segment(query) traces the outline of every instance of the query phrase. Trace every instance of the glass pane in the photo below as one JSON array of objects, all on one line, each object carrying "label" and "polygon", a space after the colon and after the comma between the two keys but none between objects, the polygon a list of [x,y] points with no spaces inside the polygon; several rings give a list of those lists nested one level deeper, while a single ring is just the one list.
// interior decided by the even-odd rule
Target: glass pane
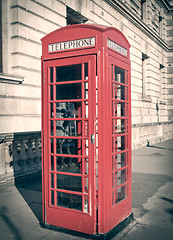
[{"label": "glass pane", "polygon": [[126,169],[122,169],[124,170],[120,170],[115,173],[115,187],[117,187],[126,182]]},{"label": "glass pane", "polygon": [[81,83],[76,83],[72,84],[66,84],[56,85],[56,100],[60,100],[75,99],[81,99]]},{"label": "glass pane", "polygon": [[53,129],[53,125],[54,121],[50,121],[50,135],[53,136],[54,134]]},{"label": "glass pane", "polygon": [[53,110],[53,103],[50,103],[50,118],[53,118],[54,117]]},{"label": "glass pane", "polygon": [[89,124],[87,119],[85,122],[84,120],[84,135],[85,137],[89,137]]},{"label": "glass pane", "polygon": [[51,67],[50,70],[50,83],[53,83],[53,67]]},{"label": "glass pane", "polygon": [[124,100],[125,100],[125,86],[120,85],[116,84],[115,83],[114,94],[115,99]]},{"label": "glass pane", "polygon": [[88,63],[85,63],[84,66],[84,71],[85,73],[84,80],[88,80]]},{"label": "glass pane", "polygon": [[54,149],[53,138],[51,138],[50,142],[51,140],[51,153],[54,153]]},{"label": "glass pane", "polygon": [[87,213],[88,213],[89,209],[88,198],[88,196],[85,196],[84,205],[84,212]]},{"label": "glass pane", "polygon": [[126,153],[119,153],[121,154],[117,154],[115,157],[115,169],[118,169],[123,167],[126,166]]},{"label": "glass pane", "polygon": [[54,191],[51,191],[51,205],[54,205]]},{"label": "glass pane", "polygon": [[82,141],[77,139],[56,139],[56,153],[59,154],[64,154],[68,155],[66,154],[73,155],[81,155],[81,151]]},{"label": "glass pane", "polygon": [[63,102],[59,103],[56,103],[56,118],[77,118],[81,117],[81,102]]},{"label": "glass pane", "polygon": [[84,155],[87,156],[89,155],[89,142],[90,141],[86,140],[84,142],[85,147],[84,150]]},{"label": "glass pane", "polygon": [[116,102],[114,103],[115,105],[115,115],[113,116],[120,117],[124,117],[125,115],[125,103],[120,102]]},{"label": "glass pane", "polygon": [[82,172],[82,160],[81,158],[77,158],[63,157],[56,157],[56,161],[57,171],[64,172],[68,172],[81,174]]},{"label": "glass pane", "polygon": [[88,82],[85,82],[84,85],[84,98],[87,99],[88,99]]},{"label": "glass pane", "polygon": [[84,102],[84,117],[87,118],[88,118],[88,102]]},{"label": "glass pane", "polygon": [[112,80],[114,80],[114,65],[112,63],[111,68],[111,72]]},{"label": "glass pane", "polygon": [[125,136],[119,136],[121,137],[117,137],[116,140],[116,144],[115,149],[116,147],[115,151],[117,152],[118,151],[122,151],[126,149],[125,144],[125,138],[126,140]]},{"label": "glass pane", "polygon": [[56,67],[56,82],[69,81],[77,80],[81,80],[82,70],[81,72],[82,68],[81,69],[82,65],[82,64],[78,64],[74,65],[64,66]]},{"label": "glass pane", "polygon": [[50,85],[50,100],[53,100],[53,85]]},{"label": "glass pane", "polygon": [[88,170],[89,166],[88,158],[86,159],[85,160],[85,167],[84,171],[85,175],[88,175],[88,172],[89,168]]},{"label": "glass pane", "polygon": [[81,136],[82,134],[82,123],[81,121],[69,120],[62,121],[58,120],[57,122],[56,120],[56,136]]},{"label": "glass pane", "polygon": [[54,188],[54,175],[55,174],[51,173],[51,188]]},{"label": "glass pane", "polygon": [[126,185],[123,186],[115,190],[115,204],[119,203],[121,201],[126,198]]},{"label": "glass pane", "polygon": [[115,66],[115,81],[121,83],[125,83],[125,70]]},{"label": "glass pane", "polygon": [[57,206],[66,208],[73,209],[77,210],[82,211],[82,196],[73,194],[65,193],[57,192]]},{"label": "glass pane", "polygon": [[57,174],[57,189],[61,189],[73,191],[82,192],[82,177],[61,174]]},{"label": "glass pane", "polygon": [[[121,134],[125,133],[125,120],[123,119],[119,119],[115,120],[115,133],[117,134]],[[114,135],[114,132],[113,133]]]},{"label": "glass pane", "polygon": [[54,156],[51,156],[51,171],[54,171]]},{"label": "glass pane", "polygon": [[88,188],[88,178],[86,178],[88,177],[84,178],[84,191],[85,193],[89,193]]}]

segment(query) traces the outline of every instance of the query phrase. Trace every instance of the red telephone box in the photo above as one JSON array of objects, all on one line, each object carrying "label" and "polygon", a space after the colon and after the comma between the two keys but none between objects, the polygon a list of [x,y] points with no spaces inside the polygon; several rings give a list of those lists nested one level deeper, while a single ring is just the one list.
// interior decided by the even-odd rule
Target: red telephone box
[{"label": "red telephone box", "polygon": [[46,226],[56,226],[94,235],[105,234],[124,220],[132,217],[131,210],[131,92],[129,43],[123,34],[116,28],[97,25],[80,24],[82,25],[72,25],[61,28],[49,34],[42,39],[42,137],[43,149],[42,153],[43,159],[43,220]]}]

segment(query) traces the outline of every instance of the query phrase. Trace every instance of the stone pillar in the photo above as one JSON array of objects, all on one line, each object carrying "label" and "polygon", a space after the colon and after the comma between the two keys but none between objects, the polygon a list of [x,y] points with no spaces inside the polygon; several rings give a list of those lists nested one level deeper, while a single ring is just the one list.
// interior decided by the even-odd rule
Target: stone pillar
[{"label": "stone pillar", "polygon": [[0,175],[3,174],[5,174],[5,164],[4,149],[4,143],[2,139],[0,139]]},{"label": "stone pillar", "polygon": [[13,169],[12,154],[12,138],[10,141],[10,139],[4,142],[4,150],[5,166],[5,173],[13,173]]},{"label": "stone pillar", "polygon": [[5,173],[9,174],[13,174],[13,167],[12,156],[13,136],[14,138],[13,134],[3,134],[3,137],[1,134],[0,151],[0,168],[1,166],[0,174],[5,174]]}]

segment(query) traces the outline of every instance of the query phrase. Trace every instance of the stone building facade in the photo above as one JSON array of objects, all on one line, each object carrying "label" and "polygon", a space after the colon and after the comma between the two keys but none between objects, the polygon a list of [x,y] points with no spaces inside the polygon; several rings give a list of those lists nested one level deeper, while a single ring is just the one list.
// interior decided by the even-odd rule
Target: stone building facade
[{"label": "stone building facade", "polygon": [[41,43],[40,39],[55,29],[71,24],[80,23],[93,23],[116,27],[124,33],[131,45],[132,109],[132,145],[134,149],[144,145],[173,138],[173,1],[169,0],[71,0],[0,0],[1,21],[0,24],[1,29],[0,40],[1,49],[0,54],[0,174],[8,173],[12,173],[14,164],[19,171],[27,172],[30,165],[29,159],[36,163],[37,167],[32,171],[37,171],[39,167],[38,159],[40,156],[41,102]]}]

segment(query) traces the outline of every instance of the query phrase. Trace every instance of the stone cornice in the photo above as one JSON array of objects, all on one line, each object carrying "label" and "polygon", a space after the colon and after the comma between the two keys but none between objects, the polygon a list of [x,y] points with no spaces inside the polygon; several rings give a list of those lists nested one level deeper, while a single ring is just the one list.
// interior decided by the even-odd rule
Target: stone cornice
[{"label": "stone cornice", "polygon": [[142,21],[138,16],[133,13],[131,9],[126,6],[119,1],[111,0],[104,0],[107,2],[112,6],[125,17],[131,22],[140,30],[145,34],[151,39],[155,41],[160,47],[169,52],[171,52],[173,51],[173,47],[169,47],[169,45],[158,36],[158,35],[153,32],[153,30],[148,27],[147,24]]},{"label": "stone cornice", "polygon": [[11,141],[18,139],[18,140],[22,139],[23,141],[24,139],[27,140],[33,138],[41,138],[41,132],[39,131],[35,131],[31,132],[24,132],[8,133],[0,133],[0,144]]},{"label": "stone cornice", "polygon": [[173,124],[173,121],[167,121],[163,122],[158,122],[148,123],[144,123],[132,124],[132,128],[147,127],[155,126],[160,125],[166,125]]},{"label": "stone cornice", "polygon": [[15,84],[20,84],[24,81],[24,77],[13,75],[4,73],[0,73],[0,83]]},{"label": "stone cornice", "polygon": [[158,1],[160,4],[164,9],[167,13],[172,12],[173,12],[173,6],[171,6],[167,0],[158,0]]}]

